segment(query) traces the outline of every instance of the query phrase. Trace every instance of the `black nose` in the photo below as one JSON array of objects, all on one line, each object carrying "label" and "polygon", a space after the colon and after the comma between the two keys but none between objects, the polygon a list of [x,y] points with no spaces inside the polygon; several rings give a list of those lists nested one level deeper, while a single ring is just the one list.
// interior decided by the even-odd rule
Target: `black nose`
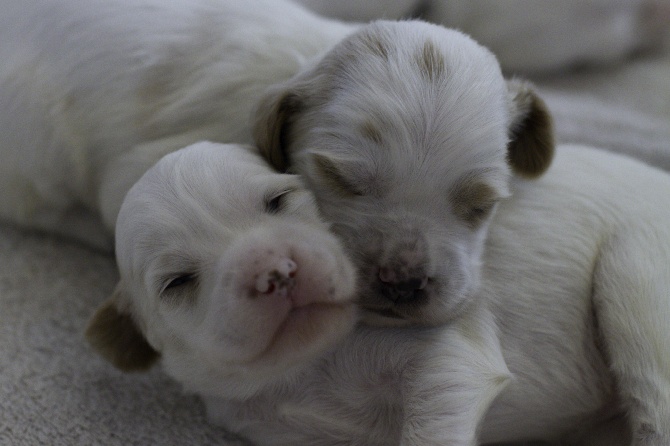
[{"label": "black nose", "polygon": [[379,275],[382,294],[388,299],[396,303],[405,302],[418,299],[425,295],[424,289],[427,283],[427,277],[422,274],[418,274],[398,279],[396,274],[390,274],[382,269]]}]

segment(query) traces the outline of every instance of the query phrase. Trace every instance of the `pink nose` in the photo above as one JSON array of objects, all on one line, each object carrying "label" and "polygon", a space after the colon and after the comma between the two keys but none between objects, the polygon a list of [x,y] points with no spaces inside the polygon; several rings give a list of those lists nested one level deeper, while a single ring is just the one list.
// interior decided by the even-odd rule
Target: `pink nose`
[{"label": "pink nose", "polygon": [[255,288],[259,293],[266,294],[275,294],[285,296],[293,286],[294,278],[298,268],[296,263],[288,257],[283,257],[276,260],[272,266],[265,271],[259,274],[255,282]]}]

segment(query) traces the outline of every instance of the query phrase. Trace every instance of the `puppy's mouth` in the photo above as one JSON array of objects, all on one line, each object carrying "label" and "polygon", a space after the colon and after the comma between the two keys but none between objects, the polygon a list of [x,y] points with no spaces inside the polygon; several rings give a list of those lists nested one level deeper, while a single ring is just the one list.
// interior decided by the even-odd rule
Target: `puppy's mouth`
[{"label": "puppy's mouth", "polygon": [[357,306],[352,302],[316,302],[293,307],[286,315],[283,321],[276,329],[266,349],[260,356],[269,357],[277,355],[285,356],[287,352],[292,351],[300,356],[309,356],[310,352],[322,350],[352,330],[357,320]]},{"label": "puppy's mouth", "polygon": [[370,312],[379,316],[387,318],[396,319],[404,319],[404,317],[396,312],[392,309],[390,308],[386,308],[388,309],[373,309],[367,310]]},{"label": "puppy's mouth", "polygon": [[390,308],[381,309],[373,308],[363,308],[362,315],[362,321],[365,325],[377,327],[403,327],[411,324],[411,322],[404,316]]},{"label": "puppy's mouth", "polygon": [[406,293],[401,290],[391,290],[376,283],[371,285],[368,293],[361,293],[359,304],[363,310],[363,321],[368,324],[378,326],[423,325],[430,324],[425,319],[425,313],[429,310],[432,290],[426,289],[414,290]]}]

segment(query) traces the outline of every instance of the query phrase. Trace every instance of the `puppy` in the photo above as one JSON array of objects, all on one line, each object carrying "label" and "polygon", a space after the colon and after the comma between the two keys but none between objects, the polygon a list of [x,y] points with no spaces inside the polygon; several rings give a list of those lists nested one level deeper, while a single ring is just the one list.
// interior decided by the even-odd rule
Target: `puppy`
[{"label": "puppy", "polygon": [[[553,167],[538,180],[515,180],[492,218],[482,260],[481,285],[471,305],[454,322],[438,327],[376,328],[363,325],[346,335],[351,326],[346,284],[350,273],[338,273],[341,257],[325,232],[313,240],[308,230],[299,229],[300,241],[321,253],[318,262],[295,260],[296,267],[275,259],[285,243],[298,243],[282,229],[283,219],[293,219],[293,209],[303,210],[298,223],[308,215],[295,201],[306,199],[310,212],[314,210],[305,192],[289,192],[283,212],[267,215],[278,190],[294,189],[294,180],[259,169],[262,181],[233,163],[219,165],[218,159],[229,156],[206,147],[166,157],[130,191],[119,216],[120,290],[112,302],[92,322],[88,335],[111,359],[125,356],[133,344],[147,347],[154,356],[136,355],[133,366],[148,366],[159,351],[168,373],[205,398],[210,418],[260,445],[450,445],[459,446],[540,439],[566,445],[668,446],[670,438],[670,176],[624,157],[584,147],[559,146]],[[268,310],[283,306],[286,295],[297,306],[301,280],[308,280],[312,305],[278,316]],[[265,351],[269,334],[285,316],[289,329],[280,329],[280,337]],[[294,286],[283,295],[280,285],[295,267]],[[272,178],[281,185],[255,192],[245,185],[270,183]],[[250,259],[269,263],[277,270],[269,274]],[[219,201],[198,199],[203,191],[222,197]],[[187,194],[177,207],[171,194]],[[270,261],[256,255],[271,249]],[[191,165],[178,159],[198,155]],[[204,171],[204,180],[195,179],[194,171]],[[257,249],[259,224],[263,248]],[[191,231],[174,222],[188,221]]]},{"label": "puppy", "polygon": [[282,377],[294,376],[309,360],[352,329],[357,314],[354,298],[355,272],[338,242],[319,218],[313,197],[296,176],[276,173],[256,154],[244,147],[201,142],[165,156],[130,189],[120,210],[116,233],[116,252],[121,279],[113,295],[97,313],[88,334],[90,341],[115,365],[125,370],[143,369],[151,365],[161,353],[165,370],[192,391],[208,394],[212,392],[244,398]]},{"label": "puppy", "polygon": [[290,76],[357,27],[317,17],[288,1],[260,0],[252,6],[233,0],[106,0],[45,2],[41,0],[11,0],[4,2],[0,23],[0,150],[0,219],[20,225],[71,237],[101,249],[111,250],[116,217],[126,191],[162,156],[199,140],[250,143],[249,113],[265,88]]},{"label": "puppy", "polygon": [[489,223],[498,202],[508,195],[508,182],[512,176],[538,177],[550,164],[554,147],[551,120],[543,103],[526,83],[504,80],[493,54],[459,32],[420,22],[376,22],[349,36],[329,52],[313,68],[269,89],[257,108],[254,139],[266,158],[278,169],[299,173],[316,195],[321,212],[348,249],[360,273],[360,300],[367,323],[384,325],[439,324],[458,318],[477,292],[480,280],[481,257]]},{"label": "puppy", "polygon": [[322,14],[349,20],[395,19],[417,16],[431,22],[462,30],[493,51],[496,55],[504,70],[511,73],[544,74],[569,70],[577,66],[609,65],[620,62],[636,52],[657,48],[668,34],[670,19],[670,2],[666,0],[628,0],[622,1],[600,0],[566,0],[559,2],[548,0],[509,0],[505,2],[492,2],[485,0],[390,0],[356,1],[299,0],[299,2]]}]

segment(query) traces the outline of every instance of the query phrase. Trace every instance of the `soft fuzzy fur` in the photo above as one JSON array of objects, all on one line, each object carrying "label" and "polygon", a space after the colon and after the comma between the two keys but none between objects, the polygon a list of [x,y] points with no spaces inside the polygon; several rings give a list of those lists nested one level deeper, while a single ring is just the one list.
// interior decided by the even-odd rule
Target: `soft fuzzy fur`
[{"label": "soft fuzzy fur", "polygon": [[78,1],[15,0],[4,2],[0,22],[0,154],[0,219],[74,238],[104,249],[110,249],[116,216],[126,192],[148,168],[164,155],[200,140],[245,143],[251,142],[249,123],[251,110],[266,87],[294,75],[303,65],[355,29],[314,15],[288,2],[259,0],[252,8],[239,1],[203,0],[104,0]]},{"label": "soft fuzzy fur", "polygon": [[243,398],[255,393],[280,376],[286,376],[350,331],[357,318],[354,301],[355,273],[338,242],[319,218],[313,195],[307,191],[296,176],[276,173],[250,148],[202,142],[165,156],[130,189],[120,211],[116,231],[116,247],[120,281],[112,297],[97,313],[87,336],[106,358],[125,371],[147,369],[160,355],[166,372],[193,391],[203,394],[223,394]]},{"label": "soft fuzzy fur", "polygon": [[657,47],[669,33],[670,25],[670,0],[508,0],[501,2],[485,0],[359,0],[350,1],[298,0],[321,14],[352,20],[393,19],[418,16],[428,21],[462,30],[493,51],[506,71],[510,73],[543,74],[568,70],[577,66],[611,65],[618,62],[639,51]]},{"label": "soft fuzzy fur", "polygon": [[[472,304],[453,323],[437,328],[359,328],[333,349],[318,344],[324,339],[304,325],[317,349],[294,350],[292,342],[305,342],[304,337],[288,338],[274,357],[287,360],[268,368],[264,361],[244,364],[266,334],[257,318],[266,302],[249,314],[227,310],[227,293],[212,301],[211,286],[185,285],[164,296],[147,249],[119,262],[128,294],[111,302],[111,309],[130,311],[140,327],[131,343],[121,344],[103,339],[103,345],[112,351],[125,352],[128,346],[148,343],[160,353],[168,373],[205,398],[210,418],[262,445],[390,445],[470,445],[492,442],[543,439],[567,445],[666,446],[670,440],[670,356],[668,319],[670,315],[670,178],[664,173],[629,159],[584,147],[561,146],[552,168],[540,180],[516,180],[511,186],[511,196],[501,202],[490,224],[482,262],[482,284]],[[188,217],[208,247],[217,238],[208,223],[238,191],[231,191],[218,206],[207,208],[175,207],[164,191],[179,190],[192,181],[190,170],[175,170],[176,157],[168,157],[149,173],[129,195],[130,206],[122,208],[121,227],[126,228],[121,244],[159,241],[170,238],[176,227],[154,234],[149,223],[136,227],[135,211],[154,219],[146,204],[147,198],[159,205],[163,221],[171,222]],[[164,248],[165,261],[204,270],[211,278],[210,265],[222,265],[199,255],[212,249],[195,249],[187,242],[174,251]],[[341,338],[349,327],[333,322],[342,316],[339,310],[321,315],[326,335]],[[97,315],[89,331],[91,338],[128,327]],[[221,151],[185,152],[198,165],[217,166]],[[226,213],[235,221],[244,221],[260,212],[252,207]],[[176,226],[178,240],[194,240],[193,233]],[[204,169],[208,175],[203,190],[209,191],[211,169]],[[215,314],[219,323],[211,326],[209,314]],[[238,327],[232,342],[228,326]]]},{"label": "soft fuzzy fur", "polygon": [[376,22],[346,39],[323,57],[320,63],[285,82],[270,88],[258,107],[255,133],[257,145],[277,169],[300,173],[316,195],[320,210],[349,250],[360,273],[360,298],[368,322],[376,324],[436,324],[455,319],[468,304],[479,286],[480,259],[489,221],[498,201],[508,195],[508,180],[514,175],[530,177],[540,175],[550,165],[553,149],[551,122],[543,103],[527,84],[505,81],[492,54],[461,33],[421,22]]},{"label": "soft fuzzy fur", "polygon": [[[478,429],[486,442],[530,436],[582,439],[612,424],[630,427],[634,446],[668,445],[668,247],[668,178],[646,167],[584,149],[564,149],[554,169],[536,184],[520,177],[541,175],[550,163],[553,147],[547,113],[528,85],[504,82],[493,55],[460,33],[420,22],[381,22],[361,28],[321,19],[287,3],[272,0],[250,7],[235,1],[23,1],[8,3],[1,17],[0,119],[2,151],[0,209],[4,219],[107,246],[119,209],[117,251],[122,278],[117,291],[92,321],[88,336],[109,359],[126,370],[147,367],[160,358],[169,374],[208,399],[212,417],[263,444],[474,444]],[[269,160],[302,172],[363,275],[361,302],[368,321],[385,325],[436,325],[432,328],[361,328],[336,348],[330,346],[351,330],[357,316],[352,306],[354,275],[345,255],[318,216],[309,194],[293,176],[275,174],[248,148],[203,144],[168,156],[142,176],[160,158],[198,139],[249,141],[248,115],[264,88],[279,81],[260,102],[255,136]],[[376,236],[356,242],[358,229]]]}]

